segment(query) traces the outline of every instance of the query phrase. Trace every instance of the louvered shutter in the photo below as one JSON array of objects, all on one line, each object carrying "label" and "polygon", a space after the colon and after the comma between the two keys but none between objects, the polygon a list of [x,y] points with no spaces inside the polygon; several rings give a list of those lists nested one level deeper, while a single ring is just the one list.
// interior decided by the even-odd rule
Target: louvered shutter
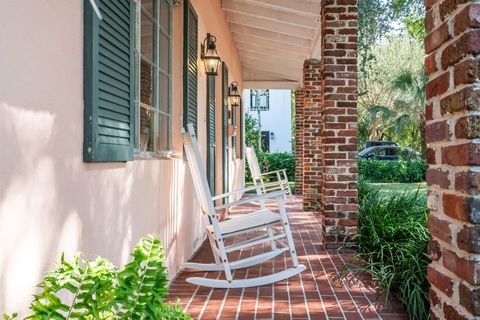
[{"label": "louvered shutter", "polygon": [[84,162],[102,162],[125,161],[133,160],[135,135],[134,84],[134,5],[133,0],[97,0],[96,2],[102,16],[102,21],[97,16],[89,0],[84,0],[84,153]]},{"label": "louvered shutter", "polygon": [[224,61],[222,64],[222,100],[223,104],[222,109],[222,147],[223,177],[223,191],[224,193],[228,192],[229,178],[228,153],[228,86],[229,88],[228,79],[228,68]]},{"label": "louvered shutter", "polygon": [[216,156],[216,118],[215,111],[216,113],[215,102],[216,101],[215,94],[216,88],[215,84],[216,76],[208,76],[207,91],[207,114],[208,118],[207,125],[207,153],[208,151],[207,160],[207,175],[210,187],[212,194],[215,194],[215,174],[216,168],[215,164]]},{"label": "louvered shutter", "polygon": [[197,65],[198,47],[198,17],[189,0],[186,0],[184,4],[184,85],[184,106],[183,123],[186,128],[188,123],[193,123],[196,133],[197,131],[197,120],[198,116],[197,95],[197,79],[198,69]]},{"label": "louvered shutter", "polygon": [[244,118],[243,120],[244,114],[243,103],[243,99],[240,99],[239,114],[240,112],[240,121],[238,133],[239,133],[240,154],[240,159],[243,159],[244,157],[244,139],[243,130]]},{"label": "louvered shutter", "polygon": [[233,127],[237,130],[237,135],[234,135],[232,141],[232,145],[234,156],[235,159],[237,156],[237,137],[238,133],[237,122],[237,107],[232,107],[232,123]]}]

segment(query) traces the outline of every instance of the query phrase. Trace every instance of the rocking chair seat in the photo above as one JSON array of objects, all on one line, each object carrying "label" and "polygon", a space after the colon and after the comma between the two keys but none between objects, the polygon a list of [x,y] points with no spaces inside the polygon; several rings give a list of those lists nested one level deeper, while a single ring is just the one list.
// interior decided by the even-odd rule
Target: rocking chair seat
[{"label": "rocking chair seat", "polygon": [[[281,216],[267,209],[263,209],[252,213],[243,215],[230,220],[226,220],[219,223],[222,235],[223,236],[258,228],[268,225],[280,222],[281,220]],[[213,233],[213,226],[208,226],[209,232]]]}]

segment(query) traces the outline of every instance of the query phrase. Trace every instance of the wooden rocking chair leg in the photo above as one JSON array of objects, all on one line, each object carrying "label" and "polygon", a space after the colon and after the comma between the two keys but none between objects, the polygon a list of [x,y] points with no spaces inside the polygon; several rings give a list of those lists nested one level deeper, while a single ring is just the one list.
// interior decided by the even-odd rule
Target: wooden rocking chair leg
[{"label": "wooden rocking chair leg", "polygon": [[[267,227],[268,231],[268,235],[269,237],[273,237],[273,232],[272,227]],[[276,250],[277,248],[275,240],[272,240],[271,242],[271,246],[272,250]]]},{"label": "wooden rocking chair leg", "polygon": [[216,243],[214,239],[209,235],[208,237],[209,239],[210,244],[214,259],[216,265],[221,263],[221,260],[217,253],[214,249],[216,245]]},{"label": "wooden rocking chair leg", "polygon": [[285,232],[290,250],[290,253],[294,267],[297,267],[299,264],[295,247],[292,235],[291,230],[286,211],[285,206],[285,202],[283,198],[284,197],[279,197],[278,200],[279,204],[280,216],[282,217],[282,221]]}]

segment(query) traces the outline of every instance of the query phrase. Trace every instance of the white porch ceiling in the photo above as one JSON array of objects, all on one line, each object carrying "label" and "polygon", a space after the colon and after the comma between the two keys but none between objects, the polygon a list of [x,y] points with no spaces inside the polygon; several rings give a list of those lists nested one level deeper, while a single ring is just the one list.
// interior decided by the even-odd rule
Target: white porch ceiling
[{"label": "white porch ceiling", "polygon": [[272,89],[279,88],[297,88],[302,80],[303,64],[304,60],[309,58],[316,50],[320,25],[320,18],[321,0],[221,0],[223,9],[226,13],[226,18],[230,26],[230,31],[233,35],[244,71],[243,78],[245,88],[268,88]]}]

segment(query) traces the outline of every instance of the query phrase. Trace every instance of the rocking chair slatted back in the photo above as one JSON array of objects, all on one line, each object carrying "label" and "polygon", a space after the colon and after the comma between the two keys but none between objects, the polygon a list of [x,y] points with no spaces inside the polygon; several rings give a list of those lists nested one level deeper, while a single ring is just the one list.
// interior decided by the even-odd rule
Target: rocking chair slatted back
[{"label": "rocking chair slatted back", "polygon": [[258,161],[254,148],[247,147],[246,149],[246,153],[247,159],[251,174],[253,179],[262,179],[261,172],[258,162]]},{"label": "rocking chair slatted back", "polygon": [[214,205],[207,178],[206,173],[204,170],[205,167],[201,158],[201,156],[193,125],[189,122],[188,127],[188,132],[182,129],[182,137],[189,166],[193,179],[194,185],[203,213],[208,216],[207,222],[209,225],[218,223],[215,213]]}]

